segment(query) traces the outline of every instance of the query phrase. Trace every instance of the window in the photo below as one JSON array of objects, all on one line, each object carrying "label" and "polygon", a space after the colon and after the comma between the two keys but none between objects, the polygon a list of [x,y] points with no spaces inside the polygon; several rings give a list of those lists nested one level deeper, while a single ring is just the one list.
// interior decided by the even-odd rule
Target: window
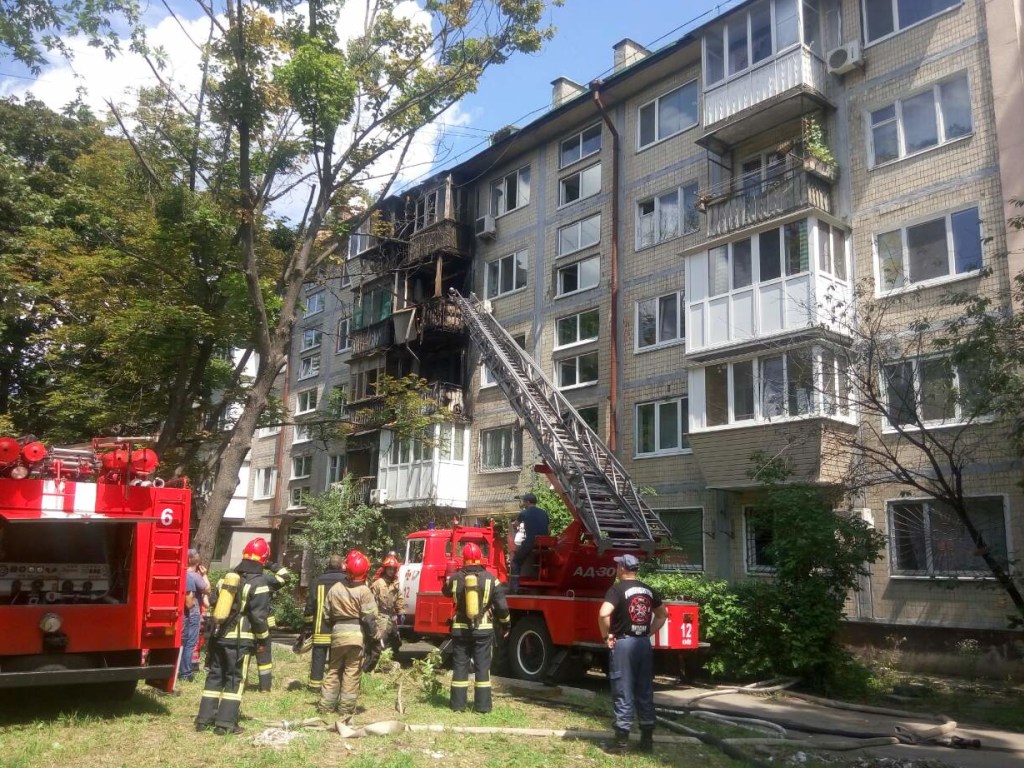
[{"label": "window", "polygon": [[412,539],[407,542],[407,549],[404,561],[407,564],[413,564],[422,563],[424,559],[425,543],[425,539]]},{"label": "window", "polygon": [[293,440],[293,444],[307,442],[311,440],[311,431],[309,425],[303,424],[298,424],[294,426]]},{"label": "window", "polygon": [[594,256],[558,269],[556,275],[556,295],[560,297],[596,287],[600,280],[600,256]]},{"label": "window", "polygon": [[558,229],[558,255],[563,256],[588,247],[594,246],[600,242],[601,216],[598,214]]},{"label": "window", "polygon": [[598,163],[560,180],[559,185],[559,205],[566,205],[598,194],[601,190],[601,164]]},{"label": "window", "polygon": [[708,253],[708,296],[713,297],[727,293],[732,290],[746,289],[754,283],[764,283],[784,276],[789,277],[808,271],[810,267],[807,220],[801,220],[761,233],[754,238],[747,238],[711,249]]},{"label": "window", "polygon": [[593,406],[586,406],[578,407],[577,411],[580,417],[593,432],[598,433],[599,429],[599,407],[595,405]]},{"label": "window", "polygon": [[307,317],[323,311],[325,307],[325,292],[321,291],[310,295],[306,297],[306,301],[303,316]]},{"label": "window", "polygon": [[694,81],[663,95],[639,108],[638,148],[641,149],[656,142],[677,134],[698,124],[698,82]]},{"label": "window", "polygon": [[555,349],[597,340],[599,332],[599,319],[600,313],[597,308],[558,319],[556,325]]},{"label": "window", "polygon": [[[978,547],[957,514],[947,505],[935,500],[901,501],[888,503],[891,569],[894,575],[935,577],[940,576],[990,577],[992,572],[979,553]],[[966,500],[968,517],[983,538],[990,555],[1008,568],[1008,546],[1003,498],[999,497],[974,497]]]},{"label": "window", "polygon": [[864,0],[864,25],[866,42],[871,42],[918,23],[938,14],[947,9],[961,4],[962,0]]},{"label": "window", "polygon": [[636,302],[636,349],[643,349],[680,341],[684,339],[684,315],[683,292],[679,291],[653,298]]},{"label": "window", "polygon": [[[495,386],[497,381],[489,368],[484,364],[481,368],[481,388]],[[518,346],[522,349],[526,349],[526,334],[514,334],[513,339]]]},{"label": "window", "polygon": [[268,467],[262,467],[255,470],[254,478],[254,499],[264,499],[273,497],[275,493],[277,472],[276,468]]},{"label": "window", "polygon": [[313,460],[311,455],[304,456],[295,456],[292,460],[292,472],[291,479],[302,479],[310,477],[312,470]]},{"label": "window", "polygon": [[310,486],[299,486],[290,488],[289,503],[289,508],[300,508],[305,507],[307,498],[310,494],[311,490]]},{"label": "window", "polygon": [[340,286],[344,288],[351,286],[351,271],[349,261],[346,260],[342,265],[342,272],[340,280]]},{"label": "window", "polygon": [[564,168],[581,159],[597,153],[601,150],[602,132],[600,122],[569,138],[562,141],[560,145],[560,161],[559,168]]},{"label": "window", "polygon": [[380,285],[365,291],[355,299],[352,316],[353,322],[352,329],[362,329],[389,318],[392,312],[393,294],[390,286]]},{"label": "window", "polygon": [[[704,85],[712,85],[755,66],[801,41],[801,33],[798,0],[763,0],[751,6],[747,12],[735,15],[726,22],[711,29],[704,36]],[[821,48],[817,0],[803,0],[804,18],[803,43],[820,54]]]},{"label": "window", "polygon": [[776,569],[771,547],[774,541],[774,526],[770,514],[755,508],[747,507],[744,511],[746,563],[747,573],[771,573]]},{"label": "window", "polygon": [[493,471],[518,470],[521,466],[522,458],[521,433],[511,426],[494,429],[480,432],[481,450],[481,457],[480,472]]},{"label": "window", "polygon": [[688,430],[689,417],[688,408],[688,398],[684,397],[654,402],[636,404],[635,437],[635,453],[636,457],[676,454],[689,451]]},{"label": "window", "polygon": [[336,418],[343,418],[347,402],[347,385],[334,385],[331,390],[329,402],[329,413]]},{"label": "window", "polygon": [[281,428],[280,424],[260,427],[256,430],[255,435],[258,438],[264,438],[278,434],[280,432]]},{"label": "window", "polygon": [[322,331],[319,329],[307,329],[302,332],[302,344],[301,351],[306,351],[320,346],[322,338]]},{"label": "window", "polygon": [[597,351],[557,361],[557,375],[558,385],[560,389],[590,385],[598,382],[598,355]]},{"label": "window", "polygon": [[905,157],[952,141],[971,134],[973,130],[969,86],[966,73],[934,85],[928,90],[886,106],[870,113],[870,153],[872,165],[875,166]]},{"label": "window", "polygon": [[979,210],[974,207],[918,224],[878,235],[875,240],[880,292],[896,290],[917,283],[935,280],[980,270],[983,262]]},{"label": "window", "polygon": [[927,426],[963,423],[988,415],[988,401],[978,379],[980,374],[970,369],[961,369],[951,363],[948,357],[938,356],[895,362],[883,366],[883,371],[888,421],[890,426]]},{"label": "window", "polygon": [[846,235],[842,230],[819,221],[817,227],[818,268],[821,273],[830,274],[842,281],[847,281]]},{"label": "window", "polygon": [[499,216],[528,204],[530,200],[530,167],[526,166],[493,182],[491,186],[491,211],[493,215]]},{"label": "window", "polygon": [[435,188],[418,198],[415,205],[414,231],[419,231],[434,224],[443,217],[444,200],[443,196],[444,188]]},{"label": "window", "polygon": [[375,397],[377,393],[377,382],[382,377],[384,372],[382,362],[379,366],[375,366],[353,371],[350,377],[352,400],[357,401],[368,398]]},{"label": "window", "polygon": [[672,534],[672,546],[660,556],[660,569],[667,570],[703,571],[703,561],[704,534],[703,521],[703,510],[699,508],[689,508],[685,509],[661,509],[655,510],[662,521]]},{"label": "window", "polygon": [[318,353],[300,358],[299,379],[306,379],[319,375],[321,364],[321,355]]},{"label": "window", "polygon": [[636,234],[636,248],[640,249],[699,229],[699,213],[697,209],[698,187],[695,182],[658,196],[637,203]]},{"label": "window", "polygon": [[340,353],[351,349],[351,324],[352,320],[351,316],[344,316],[339,319],[337,326],[337,334],[336,351]]},{"label": "window", "polygon": [[344,475],[345,465],[345,456],[340,454],[330,454],[328,457],[328,464],[326,482],[326,488],[330,488],[334,484],[342,481]]},{"label": "window", "polygon": [[421,439],[412,439],[392,440],[389,463],[393,466],[433,461],[433,447],[428,445]]},{"label": "window", "polygon": [[507,294],[526,287],[527,279],[528,254],[525,250],[489,262],[486,266],[485,281],[485,294],[488,298],[492,298]]},{"label": "window", "polygon": [[316,409],[318,401],[318,389],[314,388],[301,391],[296,394],[296,414],[302,414],[311,412]]},{"label": "window", "polygon": [[847,370],[829,350],[822,350],[819,356],[824,392],[821,400],[816,399],[814,350],[809,347],[748,360],[705,367],[705,406],[704,423],[708,427],[822,413],[826,415],[849,414],[849,380]]},{"label": "window", "polygon": [[461,463],[465,461],[465,426],[449,423],[440,425],[440,460]]}]

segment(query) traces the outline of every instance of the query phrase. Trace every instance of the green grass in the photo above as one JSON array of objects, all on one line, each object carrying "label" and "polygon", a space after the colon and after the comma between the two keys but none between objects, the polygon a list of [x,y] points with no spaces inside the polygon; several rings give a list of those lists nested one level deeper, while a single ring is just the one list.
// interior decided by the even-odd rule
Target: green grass
[{"label": "green grass", "polygon": [[[306,680],[308,657],[297,657],[281,646],[275,646],[275,689],[269,695],[249,691],[243,699],[241,724],[247,732],[235,738],[196,733],[192,727],[202,688],[201,683],[183,684],[181,696],[164,696],[141,686],[131,701],[124,703],[101,702],[92,697],[42,689],[12,692],[0,699],[0,765],[4,768],[49,768],[55,765],[72,765],[76,768],[208,768],[213,765],[235,768],[306,768],[313,765],[353,768],[505,768],[548,768],[565,765],[588,768],[610,765],[611,759],[592,741],[516,736],[484,736],[447,733],[401,733],[392,736],[342,740],[335,732],[309,732],[279,749],[254,746],[253,737],[266,727],[260,720],[300,720],[315,716],[316,694],[303,690],[285,690],[287,679]],[[408,723],[565,729],[609,730],[608,698],[567,706],[495,692],[493,712],[486,715],[452,713],[447,706],[447,672],[444,680],[445,695],[429,701],[404,669],[403,699],[408,709],[403,716],[396,713],[396,676],[379,674],[364,677],[356,726],[384,720],[402,720]],[[705,768],[735,768],[740,765],[705,745],[659,745],[654,756],[630,755],[630,768],[642,768],[692,762]]]}]

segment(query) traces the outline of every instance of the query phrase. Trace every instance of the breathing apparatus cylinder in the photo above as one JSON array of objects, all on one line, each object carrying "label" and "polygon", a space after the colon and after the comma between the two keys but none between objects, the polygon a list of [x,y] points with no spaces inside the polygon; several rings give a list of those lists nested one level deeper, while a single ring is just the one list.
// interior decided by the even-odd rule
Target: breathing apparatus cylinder
[{"label": "breathing apparatus cylinder", "polygon": [[465,588],[465,609],[466,615],[471,623],[475,623],[480,614],[480,598],[478,588],[478,579],[476,574],[471,573],[466,575],[464,580]]},{"label": "breathing apparatus cylinder", "polygon": [[233,603],[238,591],[238,587],[240,583],[240,577],[238,573],[231,571],[224,576],[213,613],[214,620],[218,623],[224,622],[230,614]]}]

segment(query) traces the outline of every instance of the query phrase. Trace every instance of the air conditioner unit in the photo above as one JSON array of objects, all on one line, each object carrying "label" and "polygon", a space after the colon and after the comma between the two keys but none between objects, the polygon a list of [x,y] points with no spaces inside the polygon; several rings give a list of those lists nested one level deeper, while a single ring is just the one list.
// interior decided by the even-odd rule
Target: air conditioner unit
[{"label": "air conditioner unit", "polygon": [[841,75],[863,66],[863,56],[860,41],[853,40],[829,52],[827,59],[828,71],[833,74]]},{"label": "air conditioner unit", "polygon": [[477,238],[481,239],[492,240],[496,238],[496,224],[494,216],[487,214],[476,219],[474,231]]},{"label": "air conditioner unit", "polygon": [[378,488],[376,489],[371,489],[370,494],[370,504],[386,505],[388,501],[388,490],[385,488]]}]

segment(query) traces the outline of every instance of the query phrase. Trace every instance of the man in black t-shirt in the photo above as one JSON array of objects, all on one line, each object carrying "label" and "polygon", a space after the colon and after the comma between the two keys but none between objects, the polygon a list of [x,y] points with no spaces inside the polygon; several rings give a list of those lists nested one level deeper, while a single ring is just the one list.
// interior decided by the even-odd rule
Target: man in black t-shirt
[{"label": "man in black t-shirt", "polygon": [[640,750],[646,752],[653,752],[653,733],[656,717],[653,696],[653,653],[650,636],[658,632],[667,619],[668,611],[655,590],[637,578],[640,561],[633,555],[627,554],[614,558],[617,565],[617,581],[608,591],[599,612],[599,627],[609,649],[609,669],[614,717],[615,738],[605,750],[614,754],[622,754],[626,751],[635,708],[638,716],[641,734]]},{"label": "man in black t-shirt", "polygon": [[523,565],[534,549],[534,541],[537,536],[549,536],[549,516],[546,510],[537,506],[536,496],[532,493],[526,493],[521,496],[522,509],[514,522],[524,526],[525,537],[523,541],[516,549],[512,560],[509,587],[512,593],[518,592],[520,575]]}]

